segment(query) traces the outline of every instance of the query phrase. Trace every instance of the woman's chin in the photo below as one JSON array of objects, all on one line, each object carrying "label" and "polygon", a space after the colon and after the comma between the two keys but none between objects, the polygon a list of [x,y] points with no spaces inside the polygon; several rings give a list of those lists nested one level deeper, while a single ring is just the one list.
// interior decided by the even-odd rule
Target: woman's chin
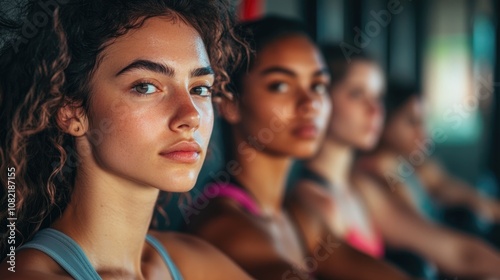
[{"label": "woman's chin", "polygon": [[159,182],[158,183],[158,187],[161,191],[170,192],[187,192],[191,190],[195,186],[199,172],[200,171],[194,172],[181,172],[168,176]]},{"label": "woman's chin", "polygon": [[181,193],[188,192],[194,188],[196,182],[193,182],[189,183],[169,184],[164,184],[157,188],[161,191],[166,192]]},{"label": "woman's chin", "polygon": [[374,149],[376,145],[376,143],[368,142],[370,143],[361,143],[355,147],[359,150],[362,152],[368,152]]},{"label": "woman's chin", "polygon": [[314,148],[302,149],[294,151],[292,157],[299,160],[306,159],[313,157],[317,154],[318,150],[318,147],[312,147]]}]

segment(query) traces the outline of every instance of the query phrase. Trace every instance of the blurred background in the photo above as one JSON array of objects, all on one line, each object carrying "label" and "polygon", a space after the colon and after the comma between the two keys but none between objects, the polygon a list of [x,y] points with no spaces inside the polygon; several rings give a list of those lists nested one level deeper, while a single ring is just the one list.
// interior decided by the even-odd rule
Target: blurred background
[{"label": "blurred background", "polygon": [[[430,156],[436,159],[454,176],[465,181],[486,196],[500,200],[500,99],[499,32],[498,19],[500,9],[498,0],[312,0],[242,0],[234,2],[243,21],[270,15],[279,15],[301,20],[310,30],[315,40],[320,44],[338,44],[348,57],[350,53],[361,51],[369,54],[378,60],[386,73],[388,81],[397,81],[417,89],[424,97],[426,130],[431,134],[437,130],[444,132],[447,140],[440,142],[434,141],[435,147]],[[191,215],[197,214],[187,207],[211,181],[225,180],[223,135],[220,130],[220,124],[216,121],[208,156],[195,188],[187,195],[173,195],[166,206],[167,219],[159,222],[163,229],[182,230],[190,220]],[[462,207],[444,209],[442,222],[447,226],[479,237],[500,249],[500,226],[484,221]],[[396,255],[406,264],[401,267],[410,272],[412,266],[419,267],[411,257]],[[290,176],[293,180],[294,173],[293,169]],[[445,279],[450,276],[440,276]]]},{"label": "blurred background", "polygon": [[[446,141],[437,144],[432,154],[454,175],[466,181],[488,196],[498,197],[500,190],[498,186],[500,175],[500,74],[498,45],[499,31],[498,24],[499,0],[262,0],[234,0],[242,21],[269,15],[279,15],[297,19],[305,23],[319,44],[333,43],[339,45],[348,54],[360,50],[378,58],[389,79],[410,84],[420,90],[424,96],[428,132],[438,129],[446,133]],[[191,197],[196,197],[207,182],[223,175],[216,172],[223,169],[221,137],[217,122],[213,134],[210,152],[197,184],[191,193]],[[168,220],[163,223],[165,228],[176,229],[182,226],[184,218],[175,202],[185,198],[175,195],[168,205]],[[447,214],[450,225],[469,231],[476,231],[482,226],[479,221],[467,221],[460,212]]]},{"label": "blurred background", "polygon": [[448,168],[451,172],[472,183],[485,179],[486,172],[500,174],[498,145],[500,141],[498,131],[500,120],[498,93],[500,82],[498,71],[498,1],[491,0],[300,0],[252,0],[239,2],[243,18],[251,18],[269,14],[281,15],[302,20],[309,28],[319,44],[330,43],[337,43],[347,52],[359,49],[369,53],[380,61],[389,79],[411,84],[421,89],[425,97],[429,131],[441,127],[449,137],[446,141],[438,145],[435,154]]}]

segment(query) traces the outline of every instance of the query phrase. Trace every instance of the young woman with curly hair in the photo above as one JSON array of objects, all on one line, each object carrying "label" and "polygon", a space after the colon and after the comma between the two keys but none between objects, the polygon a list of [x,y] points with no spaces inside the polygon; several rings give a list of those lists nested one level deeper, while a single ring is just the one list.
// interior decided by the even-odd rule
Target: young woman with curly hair
[{"label": "young woman with curly hair", "polygon": [[[213,123],[212,93],[224,93],[229,62],[236,62],[246,48],[231,32],[233,20],[228,2],[221,0],[134,0],[130,1],[56,0],[44,2],[33,1],[20,10],[26,17],[22,25],[7,19],[2,20],[4,44],[0,60],[0,120],[2,129],[0,143],[2,194],[0,219],[5,226],[7,219],[8,198],[15,198],[16,233],[14,246],[8,243],[10,231],[1,234],[1,279],[183,279],[244,279],[249,278],[237,266],[213,247],[193,237],[180,234],[153,232],[149,228],[160,192],[183,192],[192,188],[205,157]],[[16,249],[14,274],[10,270],[9,256]],[[8,170],[15,170],[15,179],[9,178]],[[15,181],[15,193],[8,190]]]}]

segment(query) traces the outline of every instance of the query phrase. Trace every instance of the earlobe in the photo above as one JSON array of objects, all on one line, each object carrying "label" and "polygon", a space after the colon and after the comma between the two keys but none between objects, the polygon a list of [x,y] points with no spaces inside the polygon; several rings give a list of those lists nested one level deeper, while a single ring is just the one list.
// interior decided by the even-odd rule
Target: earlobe
[{"label": "earlobe", "polygon": [[219,113],[225,120],[231,124],[235,124],[239,122],[240,120],[240,116],[239,103],[237,99],[235,98],[230,99],[226,97],[222,97],[218,103],[217,104],[217,108]]},{"label": "earlobe", "polygon": [[87,129],[88,125],[87,118],[82,107],[80,106],[76,106],[73,104],[67,104],[59,108],[57,116],[57,123],[60,129],[65,132],[76,137],[84,135]]}]

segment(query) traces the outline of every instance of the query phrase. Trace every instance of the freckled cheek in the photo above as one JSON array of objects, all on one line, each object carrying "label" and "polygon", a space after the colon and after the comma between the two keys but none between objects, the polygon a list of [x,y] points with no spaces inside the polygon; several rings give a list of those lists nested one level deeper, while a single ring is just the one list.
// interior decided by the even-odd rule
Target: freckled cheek
[{"label": "freckled cheek", "polygon": [[125,148],[129,150],[132,155],[134,149],[142,150],[148,148],[152,148],[155,146],[150,144],[155,144],[155,138],[159,137],[158,135],[166,129],[166,124],[162,123],[162,120],[155,114],[143,114],[130,112],[124,115],[118,114],[114,115],[110,118],[112,122],[113,128],[110,134],[112,142],[114,143],[112,148],[122,149]]}]

